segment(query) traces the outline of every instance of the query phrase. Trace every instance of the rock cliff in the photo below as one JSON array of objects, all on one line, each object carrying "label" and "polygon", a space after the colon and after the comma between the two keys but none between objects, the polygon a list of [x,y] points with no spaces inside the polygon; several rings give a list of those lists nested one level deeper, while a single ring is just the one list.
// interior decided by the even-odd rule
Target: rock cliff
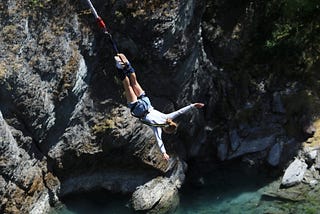
[{"label": "rock cliff", "polygon": [[[1,202],[0,211],[4,213],[45,213],[65,196],[72,193],[103,189],[113,192],[133,193],[133,209],[164,213],[174,209],[179,200],[177,193],[184,181],[188,162],[211,163],[240,158],[250,164],[267,164],[273,166],[285,166],[297,153],[301,142],[312,135],[312,117],[304,112],[316,98],[311,99],[302,83],[290,82],[279,85],[270,83],[268,78],[253,76],[241,66],[240,61],[263,21],[264,2],[240,1],[234,4],[230,0],[214,1],[179,0],[131,1],[93,1],[117,42],[120,50],[127,55],[136,70],[140,82],[157,110],[168,112],[197,101],[205,102],[205,110],[195,111],[179,118],[179,132],[173,136],[164,136],[167,149],[172,158],[169,162],[164,161],[150,129],[131,116],[126,104],[121,84],[116,77],[111,46],[96,26],[85,1],[48,0],[9,0],[0,2],[0,136]],[[292,101],[306,97],[307,101],[293,110]]]}]

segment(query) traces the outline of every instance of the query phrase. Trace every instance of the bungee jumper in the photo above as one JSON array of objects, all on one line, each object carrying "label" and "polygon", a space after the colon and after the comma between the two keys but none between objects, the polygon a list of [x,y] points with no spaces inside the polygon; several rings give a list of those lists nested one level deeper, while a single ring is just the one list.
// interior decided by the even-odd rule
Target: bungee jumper
[{"label": "bungee jumper", "polygon": [[137,80],[136,74],[134,69],[124,54],[117,54],[115,57],[116,65],[118,72],[118,76],[122,83],[124,88],[127,101],[128,105],[133,116],[139,118],[141,122],[149,126],[153,131],[157,141],[159,147],[163,155],[164,159],[169,160],[169,156],[166,151],[165,147],[162,140],[162,130],[168,134],[172,134],[176,132],[177,128],[177,124],[172,120],[177,117],[189,111],[194,108],[201,108],[205,105],[202,103],[197,103],[191,104],[169,114],[165,114],[153,108],[149,98],[147,97],[145,92],[140,85]]},{"label": "bungee jumper", "polygon": [[128,106],[132,115],[137,118],[143,123],[149,126],[153,130],[156,140],[164,159],[168,161],[170,157],[167,153],[164,144],[162,140],[162,131],[169,134],[172,134],[176,132],[178,125],[172,120],[179,116],[193,109],[197,108],[201,108],[205,105],[202,103],[194,103],[184,107],[176,111],[166,114],[154,109],[149,99],[139,83],[138,84],[136,73],[134,69],[125,55],[119,52],[114,41],[113,40],[111,34],[107,31],[106,26],[103,21],[98,15],[91,2],[87,0],[96,19],[99,26],[103,31],[104,33],[108,35],[112,45],[116,54],[114,57],[117,70],[118,77],[122,82]]}]

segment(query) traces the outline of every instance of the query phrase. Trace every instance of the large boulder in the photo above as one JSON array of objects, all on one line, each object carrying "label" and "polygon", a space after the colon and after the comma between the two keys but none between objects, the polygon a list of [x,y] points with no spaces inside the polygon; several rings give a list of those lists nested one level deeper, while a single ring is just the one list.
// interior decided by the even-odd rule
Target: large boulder
[{"label": "large boulder", "polygon": [[234,149],[229,153],[228,159],[232,159],[249,153],[253,153],[263,151],[273,146],[276,141],[277,136],[280,135],[281,131],[282,130],[275,126],[266,126],[268,127],[263,127],[249,128],[249,129],[245,131],[247,132],[246,136],[241,138],[240,136],[232,134],[230,139],[232,147],[230,148]]},{"label": "large boulder", "polygon": [[268,159],[267,158],[268,163],[272,166],[276,166],[279,165],[280,161],[283,148],[283,142],[279,142],[272,146],[269,152]]},{"label": "large boulder", "polygon": [[307,168],[307,164],[303,161],[299,159],[295,159],[289,166],[286,170],[281,183],[283,186],[288,187],[298,184],[303,180],[305,172],[306,172]]},{"label": "large boulder", "polygon": [[171,159],[167,171],[167,177],[159,176],[144,184],[138,187],[135,191],[132,196],[132,207],[137,211],[145,211],[148,213],[167,213],[175,210],[179,203],[179,199],[178,190],[181,186],[184,181],[185,177],[186,164],[182,161],[178,159]]},{"label": "large boulder", "polygon": [[132,203],[134,210],[139,211],[147,211],[147,213],[166,213],[171,210],[171,211],[176,208],[179,202],[178,190],[174,184],[173,184],[169,178],[163,177],[158,177],[154,179],[141,186],[139,186],[132,196]]}]

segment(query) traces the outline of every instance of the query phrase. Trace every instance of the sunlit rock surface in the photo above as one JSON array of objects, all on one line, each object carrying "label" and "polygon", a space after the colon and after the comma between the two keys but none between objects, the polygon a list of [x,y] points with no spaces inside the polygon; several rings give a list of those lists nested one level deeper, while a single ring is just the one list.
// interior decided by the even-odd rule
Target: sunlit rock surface
[{"label": "sunlit rock surface", "polygon": [[[226,0],[217,2],[188,0],[168,1],[93,1],[114,37],[121,51],[126,54],[135,68],[139,80],[156,109],[169,112],[193,102],[205,102],[205,109],[192,111],[178,119],[180,126],[177,134],[173,136],[163,135],[167,150],[172,158],[170,162],[164,161],[150,129],[131,116],[124,97],[121,83],[116,77],[112,48],[105,36],[99,31],[85,1],[32,1],[10,0],[0,2],[0,164],[1,170],[0,183],[1,213],[45,213],[63,197],[71,193],[80,193],[97,189],[133,194],[133,207],[138,210],[162,213],[172,210],[179,204],[178,191],[184,181],[188,161],[200,162],[199,166],[205,168],[217,162],[241,158],[251,164],[268,164],[274,167],[285,165],[298,153],[301,134],[318,133],[305,113],[294,116],[301,110],[293,108],[295,99],[304,100],[310,96],[299,84],[289,83],[281,87],[273,87],[266,81],[257,82],[245,73],[222,65],[236,62],[260,25],[263,6],[246,1],[236,3]],[[140,201],[151,194],[157,196],[147,203]],[[319,169],[319,154],[315,159],[315,169]]]}]

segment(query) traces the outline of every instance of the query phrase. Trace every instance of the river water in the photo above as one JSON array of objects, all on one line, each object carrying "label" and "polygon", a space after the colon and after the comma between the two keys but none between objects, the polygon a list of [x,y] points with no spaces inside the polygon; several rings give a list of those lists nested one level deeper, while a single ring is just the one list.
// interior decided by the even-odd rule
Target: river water
[{"label": "river water", "polygon": [[[279,177],[270,171],[264,171],[237,164],[233,164],[230,166],[218,166],[208,172],[202,172],[193,170],[193,173],[188,174],[186,182],[180,191],[180,204],[174,214],[213,214],[217,213],[232,214],[243,214],[250,213],[254,214],[267,213],[271,214],[302,213],[318,214],[320,211],[319,203],[315,204],[274,200],[264,198],[263,193],[271,186],[279,186]],[[130,207],[130,196],[126,195],[111,195],[102,191],[78,195],[72,195],[64,199],[64,205],[51,213],[64,214],[88,214],[100,214],[104,213],[111,214],[132,214]]]}]

